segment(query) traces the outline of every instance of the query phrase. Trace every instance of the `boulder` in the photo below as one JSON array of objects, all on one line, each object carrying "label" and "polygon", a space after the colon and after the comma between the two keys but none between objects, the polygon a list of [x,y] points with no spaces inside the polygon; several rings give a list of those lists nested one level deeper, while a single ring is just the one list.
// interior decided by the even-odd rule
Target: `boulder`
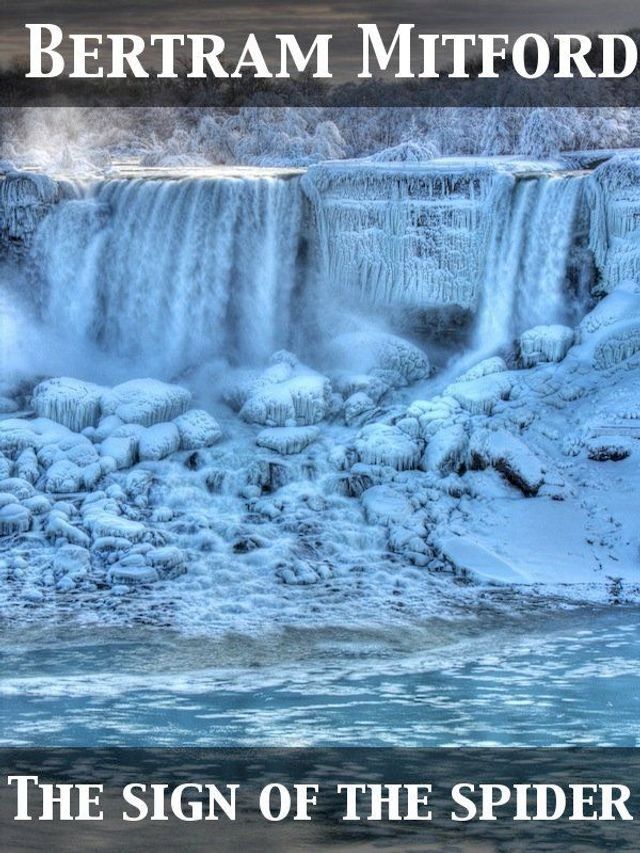
[{"label": "boulder", "polygon": [[[180,448],[181,440],[179,430],[175,423],[160,423],[144,429],[138,440],[138,453],[140,461],[158,461],[176,452]],[[117,440],[112,438],[111,441]]]},{"label": "boulder", "polygon": [[376,331],[345,333],[333,339],[328,347],[327,355],[331,364],[337,369],[348,366],[350,370],[377,376],[393,387],[402,387],[428,377],[430,370],[429,360],[426,354],[416,346],[400,337],[394,335]]},{"label": "boulder", "polygon": [[519,355],[521,364],[525,368],[531,368],[540,363],[559,362],[563,360],[574,342],[575,336],[573,329],[563,325],[556,324],[554,325],[540,325],[526,331],[519,337]]},{"label": "boulder", "polygon": [[320,431],[317,427],[308,426],[306,427],[278,427],[265,429],[259,433],[256,439],[257,445],[274,451],[283,455],[298,454],[318,438]]},{"label": "boulder", "polygon": [[387,465],[399,470],[405,470],[417,468],[420,462],[422,451],[421,442],[412,438],[396,426],[376,423],[365,427],[359,434],[355,442],[355,448],[362,463],[377,465]]},{"label": "boulder", "polygon": [[32,396],[32,406],[38,415],[63,425],[75,432],[80,432],[87,427],[96,426],[100,418],[101,404],[101,399],[104,389],[97,385],[68,377],[60,377],[47,380],[36,386]]},{"label": "boulder", "polygon": [[27,508],[22,506],[16,501],[0,506],[0,535],[7,536],[29,532],[32,522],[32,516],[30,512]]},{"label": "boulder", "polygon": [[222,438],[222,431],[216,419],[204,410],[190,410],[176,418],[173,422],[177,427],[180,438],[180,446],[182,450],[195,450],[213,445]]},{"label": "boulder", "polygon": [[185,412],[191,400],[191,393],[180,386],[169,384],[153,379],[134,379],[121,384],[102,394],[102,414],[107,415],[116,415],[124,424],[139,424],[147,427],[159,423],[172,420]]},{"label": "boulder", "polygon": [[544,481],[543,469],[536,455],[517,437],[504,431],[481,430],[471,436],[469,451],[471,466],[477,469],[491,467],[498,471],[512,484],[521,490],[525,496],[533,496],[537,494]]},{"label": "boulder", "polygon": [[422,466],[426,471],[435,471],[443,476],[459,470],[466,460],[468,448],[468,435],[461,424],[452,424],[441,429],[430,438],[423,457]]}]

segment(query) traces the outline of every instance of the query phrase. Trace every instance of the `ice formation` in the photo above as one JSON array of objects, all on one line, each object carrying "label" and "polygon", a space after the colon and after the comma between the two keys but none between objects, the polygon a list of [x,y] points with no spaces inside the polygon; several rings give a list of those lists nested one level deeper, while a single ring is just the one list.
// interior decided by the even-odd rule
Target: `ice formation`
[{"label": "ice formation", "polygon": [[325,418],[331,406],[331,387],[326,377],[299,363],[295,357],[285,352],[278,352],[272,357],[273,364],[261,373],[243,377],[226,390],[226,400],[239,410],[240,417],[249,423],[255,423],[273,427],[298,425],[303,426],[316,424]]},{"label": "ice formation", "polygon": [[531,367],[543,362],[559,362],[565,357],[573,343],[575,338],[574,330],[566,326],[555,324],[556,325],[537,326],[522,333],[519,339],[519,356],[524,367]]},{"label": "ice formation", "polygon": [[422,307],[440,305],[454,305],[467,309],[475,306],[479,297],[483,271],[484,254],[483,247],[488,237],[493,205],[493,170],[487,165],[474,169],[464,164],[451,163],[445,168],[423,163],[342,162],[312,167],[303,180],[303,186],[314,206],[323,261],[327,277],[336,289],[349,289],[368,302]]},{"label": "ice formation", "polygon": [[10,170],[0,182],[0,245],[20,251],[25,249],[32,237],[37,227],[61,196],[62,192],[57,182],[45,175]]},{"label": "ice formation", "polygon": [[61,424],[77,432],[81,432],[84,428],[97,425],[101,411],[101,397],[103,389],[97,385],[66,377],[50,379],[37,386],[33,393],[32,402],[35,412],[41,417],[47,418]]},{"label": "ice formation", "polygon": [[631,283],[637,287],[640,273],[640,253],[638,249],[638,211],[640,203],[640,160],[637,154],[630,156],[613,156],[596,169],[589,183],[589,196],[591,208],[590,242],[600,274],[600,289],[605,292],[610,292],[627,283]]}]

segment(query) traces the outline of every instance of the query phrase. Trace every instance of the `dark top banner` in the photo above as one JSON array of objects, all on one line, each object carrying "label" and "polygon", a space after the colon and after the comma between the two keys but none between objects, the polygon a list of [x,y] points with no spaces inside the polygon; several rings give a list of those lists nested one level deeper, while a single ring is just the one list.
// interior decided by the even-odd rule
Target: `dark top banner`
[{"label": "dark top banner", "polygon": [[263,2],[244,0],[231,4],[217,0],[188,0],[179,4],[165,0],[114,0],[110,3],[55,4],[34,0],[5,0],[0,17],[0,106],[341,106],[524,106],[636,106],[640,82],[640,17],[635,0],[534,2],[509,4],[463,0],[405,0],[392,4],[352,0],[324,3],[290,0]]}]

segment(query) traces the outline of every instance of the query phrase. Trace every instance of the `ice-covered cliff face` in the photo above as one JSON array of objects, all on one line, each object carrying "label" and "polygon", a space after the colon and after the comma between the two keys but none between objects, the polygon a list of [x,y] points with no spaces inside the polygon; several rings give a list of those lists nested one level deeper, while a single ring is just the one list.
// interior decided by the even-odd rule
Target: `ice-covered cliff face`
[{"label": "ice-covered cliff face", "polygon": [[315,208],[321,259],[326,277],[337,292],[350,293],[364,303],[424,310],[452,305],[478,315],[475,331],[476,346],[489,349],[508,344],[521,330],[541,322],[564,322],[572,316],[571,287],[579,289],[586,257],[580,250],[586,229],[583,173],[563,173],[553,164],[521,164],[486,160],[478,161],[438,161],[400,165],[387,163],[331,164],[312,168],[302,183]]},{"label": "ice-covered cliff face", "polygon": [[495,187],[491,167],[473,169],[461,164],[438,170],[427,163],[407,163],[397,164],[367,162],[360,164],[338,163],[312,168],[302,181],[315,209],[321,255],[327,277],[335,288],[353,292],[368,303],[421,307],[453,305],[468,309],[476,306],[481,288],[485,250],[489,238],[495,204],[500,200],[502,187]]},{"label": "ice-covered cliff face", "polygon": [[113,180],[94,185],[83,198],[61,202],[42,224],[33,245],[32,258],[41,282],[44,320],[74,338],[94,340],[110,352],[156,369],[178,370],[219,356],[244,364],[260,361],[286,343],[302,232],[302,203],[296,179],[286,180],[267,177],[224,177],[175,180]]},{"label": "ice-covered cliff face", "polygon": [[610,293],[618,286],[632,284],[640,280],[640,156],[615,156],[596,170],[589,184],[589,198],[592,210],[591,217],[590,242],[600,274],[599,288],[602,293]]}]

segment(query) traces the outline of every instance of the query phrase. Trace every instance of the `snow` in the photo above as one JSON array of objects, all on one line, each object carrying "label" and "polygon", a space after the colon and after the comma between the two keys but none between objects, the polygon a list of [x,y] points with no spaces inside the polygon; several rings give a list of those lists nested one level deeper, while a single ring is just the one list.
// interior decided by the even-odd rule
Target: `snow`
[{"label": "snow", "polygon": [[457,537],[446,537],[440,543],[440,550],[443,557],[453,565],[457,573],[470,575],[481,581],[494,583],[513,584],[519,584],[527,581],[527,575],[507,562],[485,547],[469,538]]}]

